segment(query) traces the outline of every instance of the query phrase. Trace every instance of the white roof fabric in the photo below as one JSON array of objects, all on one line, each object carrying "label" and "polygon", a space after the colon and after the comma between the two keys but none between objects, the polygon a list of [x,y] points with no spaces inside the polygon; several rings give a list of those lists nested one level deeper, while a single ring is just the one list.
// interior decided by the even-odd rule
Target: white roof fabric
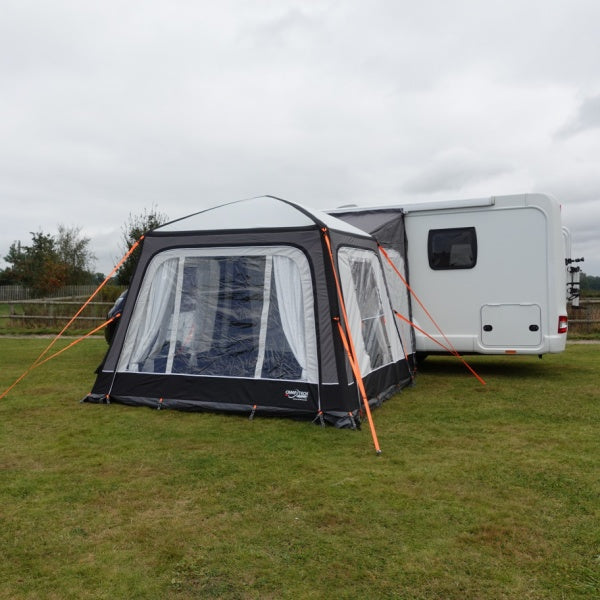
[{"label": "white roof fabric", "polygon": [[309,208],[271,196],[262,196],[229,203],[210,208],[166,224],[154,230],[160,232],[201,231],[220,231],[289,228],[314,226],[316,222],[321,222],[331,229],[363,237],[368,236],[365,232],[345,222],[320,211]]}]

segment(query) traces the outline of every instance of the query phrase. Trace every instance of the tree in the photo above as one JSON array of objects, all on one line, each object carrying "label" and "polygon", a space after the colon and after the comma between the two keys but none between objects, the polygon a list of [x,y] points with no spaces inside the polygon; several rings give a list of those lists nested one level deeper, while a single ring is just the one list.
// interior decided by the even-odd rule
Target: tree
[{"label": "tree", "polygon": [[597,295],[600,290],[600,276],[591,276],[581,272],[581,282],[580,287],[583,293],[589,295]]},{"label": "tree", "polygon": [[58,233],[55,239],[55,246],[59,262],[65,266],[67,270],[66,285],[77,285],[95,282],[95,275],[93,271],[95,256],[88,248],[90,239],[80,236],[80,228],[68,228],[63,225],[58,225]]},{"label": "tree", "polygon": [[69,229],[63,226],[59,226],[59,232],[57,236],[40,232],[35,233],[31,232],[32,242],[30,246],[25,246],[19,240],[13,243],[4,259],[10,266],[0,273],[0,279],[3,283],[18,284],[31,288],[36,296],[42,296],[47,295],[65,285],[74,285],[91,283],[94,279],[94,274],[89,271],[95,257],[88,250],[89,239],[81,237],[77,228]]},{"label": "tree", "polygon": [[1,271],[0,272],[0,285],[18,285],[22,282],[20,273],[15,270],[14,266],[24,259],[24,249],[23,249],[20,241],[16,241],[10,246],[8,254],[3,259],[14,267],[8,267]]},{"label": "tree", "polygon": [[[122,229],[123,255],[127,253],[140,238],[146,233],[167,222],[168,218],[166,214],[159,213],[155,206],[149,212],[146,208],[143,213],[135,215],[130,214]],[[118,270],[116,274],[117,283],[120,285],[129,286],[141,252],[139,245]]]},{"label": "tree", "polygon": [[12,265],[11,269],[16,282],[33,289],[35,294],[41,296],[59,287],[64,284],[65,270],[59,263],[53,236],[42,232],[32,233],[32,246],[24,246],[19,242],[14,242],[4,260]]}]

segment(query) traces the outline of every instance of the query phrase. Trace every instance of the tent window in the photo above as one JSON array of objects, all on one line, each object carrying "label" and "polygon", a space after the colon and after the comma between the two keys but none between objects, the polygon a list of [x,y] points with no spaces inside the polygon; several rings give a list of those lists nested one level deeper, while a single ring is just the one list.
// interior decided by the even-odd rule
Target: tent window
[{"label": "tent window", "polygon": [[[293,349],[296,339],[302,346],[303,328],[300,322],[294,322],[294,315],[299,314],[292,306],[292,311],[288,310],[290,304],[278,302],[286,285],[280,281],[281,291],[279,290],[276,275],[272,280],[270,291],[268,318],[267,324],[264,357],[261,367],[261,374],[263,378],[272,379],[300,379],[302,368],[296,356],[302,352],[297,348]],[[292,323],[285,321],[291,318]]]},{"label": "tent window", "polygon": [[370,358],[371,368],[377,368],[391,362],[391,352],[389,338],[385,326],[385,317],[383,311],[383,305],[371,266],[368,262],[356,260],[351,267],[353,281],[357,294],[358,304],[361,320],[361,327],[366,351]]},{"label": "tent window", "polygon": [[476,265],[477,259],[477,239],[475,227],[464,227],[462,228],[438,229],[429,231],[428,238],[428,255],[430,267],[435,270],[466,269],[471,269]]},{"label": "tent window", "polygon": [[118,367],[119,371],[311,381],[318,381],[312,283],[308,261],[299,249],[285,247],[245,247],[241,248],[179,249],[166,251],[156,256],[150,265],[140,291],[126,337]]},{"label": "tent window", "polygon": [[[385,249],[392,264],[386,260],[382,260],[385,278],[389,292],[390,301],[394,310],[395,311],[406,318],[410,319],[410,304],[408,288],[399,276],[395,269],[397,269],[407,279],[405,262],[401,254],[393,248],[387,247]],[[412,342],[413,338],[410,324],[403,320],[395,317],[395,322],[399,333],[404,350],[406,354],[412,354],[414,350]]]},{"label": "tent window", "polygon": [[338,257],[343,293],[351,331],[358,356],[361,373],[365,375],[378,368],[398,360],[403,354],[394,321],[380,263],[377,255],[371,251],[347,247],[339,249]]},{"label": "tent window", "polygon": [[[217,257],[209,259],[187,257],[181,261],[184,265],[184,276],[179,305],[179,314],[174,313],[173,337],[168,345],[174,357],[173,362],[167,361],[164,370],[159,357],[152,368],[161,372],[191,374],[226,374],[242,377],[253,377],[257,358],[264,279],[264,257]],[[207,273],[212,273],[207,284],[202,285]]]}]

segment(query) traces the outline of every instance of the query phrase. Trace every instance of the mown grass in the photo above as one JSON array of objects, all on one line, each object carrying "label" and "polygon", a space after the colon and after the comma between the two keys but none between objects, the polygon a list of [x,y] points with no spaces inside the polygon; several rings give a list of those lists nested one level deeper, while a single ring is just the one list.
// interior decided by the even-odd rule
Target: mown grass
[{"label": "mown grass", "polygon": [[[600,452],[600,345],[570,345],[564,354],[543,357],[475,357],[469,361],[488,382],[484,388],[457,361],[446,357],[426,360],[414,388],[406,389],[373,413],[383,454],[376,458],[368,430],[342,431],[290,420],[162,411],[116,405],[103,406],[78,403],[93,384],[93,371],[106,348],[101,340],[88,340],[34,371],[0,403],[0,598],[404,598],[408,599],[519,598],[587,598],[600,597],[600,481],[597,463]],[[0,388],[5,389],[37,356],[48,340],[0,339]]]}]

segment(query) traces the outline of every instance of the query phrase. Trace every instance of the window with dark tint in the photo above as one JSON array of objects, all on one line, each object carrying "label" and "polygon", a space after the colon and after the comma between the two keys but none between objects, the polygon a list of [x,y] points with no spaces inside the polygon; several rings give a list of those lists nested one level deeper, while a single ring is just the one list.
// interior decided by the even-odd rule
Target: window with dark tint
[{"label": "window with dark tint", "polygon": [[429,231],[428,240],[428,255],[430,267],[435,270],[462,269],[469,269],[474,267],[477,261],[477,241],[475,227],[465,227],[463,228],[439,229]]}]

